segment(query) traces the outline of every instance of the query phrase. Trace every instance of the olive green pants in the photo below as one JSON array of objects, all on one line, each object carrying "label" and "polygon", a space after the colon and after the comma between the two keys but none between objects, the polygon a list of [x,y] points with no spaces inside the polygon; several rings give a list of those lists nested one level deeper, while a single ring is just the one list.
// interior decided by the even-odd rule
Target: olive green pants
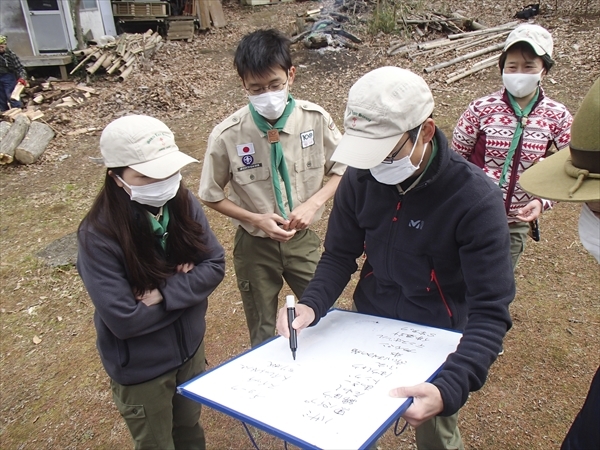
[{"label": "olive green pants", "polygon": [[275,335],[276,320],[278,305],[278,297],[285,280],[297,298],[299,299],[313,276],[320,256],[320,238],[311,230],[302,230],[297,232],[293,238],[284,243],[267,238],[253,236],[246,232],[242,227],[238,227],[235,238],[233,254],[235,271],[244,309],[252,347],[256,346]]},{"label": "olive green pants", "polygon": [[464,445],[457,425],[458,413],[447,417],[437,416],[427,421],[418,427],[415,432],[417,445],[418,450],[464,450]]},{"label": "olive green pants", "polygon": [[515,222],[509,224],[510,240],[510,251],[512,260],[513,272],[516,268],[521,255],[525,249],[527,239],[530,226],[528,222]]},{"label": "olive green pants", "polygon": [[204,431],[199,423],[201,405],[176,393],[176,387],[205,371],[205,358],[204,343],[202,343],[194,356],[180,367],[154,379],[146,382],[134,385],[120,385],[111,379],[111,387],[114,401],[120,413],[126,422],[132,436],[136,450],[206,450]]}]

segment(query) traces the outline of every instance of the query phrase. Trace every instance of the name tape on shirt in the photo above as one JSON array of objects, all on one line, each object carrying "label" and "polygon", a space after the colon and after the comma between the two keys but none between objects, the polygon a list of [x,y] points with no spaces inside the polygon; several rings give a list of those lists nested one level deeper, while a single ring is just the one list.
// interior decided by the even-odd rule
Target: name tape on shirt
[{"label": "name tape on shirt", "polygon": [[243,156],[255,154],[255,150],[253,144],[254,143],[247,143],[245,144],[240,144],[236,145],[237,152],[238,156],[243,157]]}]

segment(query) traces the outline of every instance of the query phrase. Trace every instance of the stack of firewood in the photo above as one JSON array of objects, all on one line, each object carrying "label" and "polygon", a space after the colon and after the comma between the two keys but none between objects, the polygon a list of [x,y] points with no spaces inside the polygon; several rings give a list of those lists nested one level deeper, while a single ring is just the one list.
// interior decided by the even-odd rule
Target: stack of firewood
[{"label": "stack of firewood", "polygon": [[452,57],[440,63],[426,67],[424,71],[429,73],[491,53],[496,52],[493,56],[477,61],[470,65],[466,65],[462,68],[448,75],[445,81],[449,84],[486,68],[497,65],[506,37],[520,22],[516,21],[490,28],[485,28],[479,25],[476,30],[451,34],[444,38],[431,41],[406,43],[402,41],[393,41],[387,52],[389,56],[401,55],[411,59],[423,55],[433,58],[450,53]]},{"label": "stack of firewood", "polygon": [[118,80],[122,81],[130,75],[136,65],[144,65],[163,45],[161,34],[149,30],[143,34],[131,34],[125,33],[121,35],[113,42],[111,42],[104,46],[92,46],[83,50],[77,50],[73,52],[76,57],[84,57],[75,68],[69,74],[73,74],[81,68],[87,63],[86,71],[89,75],[96,73],[99,69],[103,69],[105,73],[110,75],[118,73]]}]

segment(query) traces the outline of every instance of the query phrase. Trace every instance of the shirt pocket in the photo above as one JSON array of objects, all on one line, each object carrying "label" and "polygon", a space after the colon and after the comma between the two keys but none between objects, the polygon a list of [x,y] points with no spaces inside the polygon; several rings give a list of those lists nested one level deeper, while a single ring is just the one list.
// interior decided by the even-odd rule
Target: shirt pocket
[{"label": "shirt pocket", "polygon": [[251,168],[247,168],[243,166],[239,168],[233,168],[233,177],[234,182],[241,186],[249,185],[256,182],[265,181],[270,179],[270,171],[268,167],[262,166]]},{"label": "shirt pocket", "polygon": [[301,158],[294,163],[294,168],[296,179],[296,189],[299,202],[305,202],[321,188],[323,183],[325,158],[321,152],[308,151],[304,151]]}]

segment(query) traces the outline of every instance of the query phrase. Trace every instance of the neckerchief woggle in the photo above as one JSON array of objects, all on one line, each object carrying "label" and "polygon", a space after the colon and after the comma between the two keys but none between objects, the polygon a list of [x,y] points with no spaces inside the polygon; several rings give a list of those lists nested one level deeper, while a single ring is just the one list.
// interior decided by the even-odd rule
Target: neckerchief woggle
[{"label": "neckerchief woggle", "polygon": [[[287,215],[285,210],[278,173],[280,175],[284,183],[289,209],[291,212],[293,209],[292,192],[289,175],[278,132],[282,130],[295,106],[295,101],[289,93],[286,108],[281,116],[273,126],[262,116],[256,111],[250,102],[249,107],[253,119],[256,125],[261,132],[266,133],[271,145],[271,166],[274,191],[278,207],[283,218],[287,220]],[[271,132],[276,129],[276,133]]]},{"label": "neckerchief woggle", "polygon": [[538,87],[534,96],[524,109],[520,107],[512,95],[508,91],[506,92],[510,101],[512,109],[517,116],[517,126],[506,157],[502,170],[498,185],[501,187],[505,182],[507,172],[521,137],[529,115],[539,96],[539,87]]}]

